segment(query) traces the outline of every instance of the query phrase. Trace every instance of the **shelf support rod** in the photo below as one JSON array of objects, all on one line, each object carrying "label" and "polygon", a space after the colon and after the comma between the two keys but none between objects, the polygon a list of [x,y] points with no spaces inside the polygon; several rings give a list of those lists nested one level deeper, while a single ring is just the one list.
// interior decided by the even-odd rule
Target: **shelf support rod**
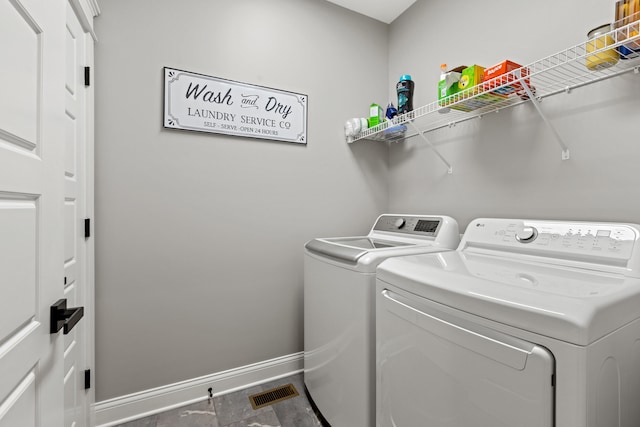
[{"label": "shelf support rod", "polygon": [[526,93],[533,104],[538,113],[542,119],[554,135],[562,150],[562,160],[568,160],[570,156],[569,148],[565,145],[560,135],[555,128],[547,118],[543,112],[540,106],[540,101],[536,98],[528,84],[526,84],[521,74],[522,68],[515,70],[515,75]]},{"label": "shelf support rod", "polygon": [[452,167],[429,140],[426,136],[425,136],[423,131],[419,130],[413,122],[414,121],[409,121],[408,123],[427,144],[446,166],[447,168],[448,174],[452,174],[453,170],[452,171]]}]

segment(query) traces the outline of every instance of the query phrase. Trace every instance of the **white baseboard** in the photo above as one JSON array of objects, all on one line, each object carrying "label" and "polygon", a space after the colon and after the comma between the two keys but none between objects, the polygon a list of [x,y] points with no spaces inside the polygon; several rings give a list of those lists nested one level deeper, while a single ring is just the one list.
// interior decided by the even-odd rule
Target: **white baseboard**
[{"label": "white baseboard", "polygon": [[304,353],[300,352],[261,362],[189,380],[102,401],[95,403],[96,427],[110,427],[136,419],[204,400],[208,397],[207,388],[212,387],[214,396],[224,394],[301,372],[303,368]]}]

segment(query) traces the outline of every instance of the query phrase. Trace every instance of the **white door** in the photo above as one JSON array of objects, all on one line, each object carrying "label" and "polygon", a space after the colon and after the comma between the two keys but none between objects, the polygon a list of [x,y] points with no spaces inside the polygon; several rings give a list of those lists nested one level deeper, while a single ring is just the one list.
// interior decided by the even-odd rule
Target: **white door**
[{"label": "white door", "polygon": [[[64,231],[65,244],[64,257],[64,296],[69,306],[90,309],[94,306],[89,300],[93,293],[89,288],[92,284],[87,269],[87,255],[88,241],[85,237],[84,228],[84,219],[88,217],[87,206],[87,88],[84,81],[84,68],[88,65],[87,56],[87,45],[93,42],[91,37],[85,33],[70,3],[66,3],[66,40],[65,105],[66,135],[64,173],[65,183],[64,216],[65,220]],[[87,347],[92,344],[90,323],[85,318],[64,337],[64,427],[85,427],[89,425],[88,418],[89,394],[85,389],[85,372],[89,367]]]},{"label": "white door", "polygon": [[50,306],[63,296],[63,262],[64,246],[63,227],[65,122],[64,117],[64,62],[60,59],[64,52],[65,11],[62,2],[46,0],[0,0],[0,170],[0,341],[0,427],[60,427],[63,423],[63,333],[50,334]]}]

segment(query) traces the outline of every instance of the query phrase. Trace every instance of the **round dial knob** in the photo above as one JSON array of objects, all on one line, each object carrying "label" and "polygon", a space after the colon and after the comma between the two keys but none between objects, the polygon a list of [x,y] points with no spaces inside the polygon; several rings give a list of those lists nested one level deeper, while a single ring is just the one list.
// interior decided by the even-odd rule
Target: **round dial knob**
[{"label": "round dial knob", "polygon": [[527,226],[525,226],[522,230],[516,234],[516,240],[522,243],[528,243],[533,241],[537,237],[538,233],[535,227]]},{"label": "round dial knob", "polygon": [[394,225],[399,229],[403,227],[406,223],[405,219],[401,218],[399,218],[395,220]]}]

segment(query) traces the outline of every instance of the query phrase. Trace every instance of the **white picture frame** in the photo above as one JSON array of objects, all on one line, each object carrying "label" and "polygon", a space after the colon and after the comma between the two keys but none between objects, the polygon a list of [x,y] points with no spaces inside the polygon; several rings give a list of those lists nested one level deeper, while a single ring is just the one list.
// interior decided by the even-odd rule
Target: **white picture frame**
[{"label": "white picture frame", "polygon": [[304,144],[307,144],[307,95],[238,82],[172,68],[164,67],[164,107],[163,124],[164,128],[204,132]]}]

